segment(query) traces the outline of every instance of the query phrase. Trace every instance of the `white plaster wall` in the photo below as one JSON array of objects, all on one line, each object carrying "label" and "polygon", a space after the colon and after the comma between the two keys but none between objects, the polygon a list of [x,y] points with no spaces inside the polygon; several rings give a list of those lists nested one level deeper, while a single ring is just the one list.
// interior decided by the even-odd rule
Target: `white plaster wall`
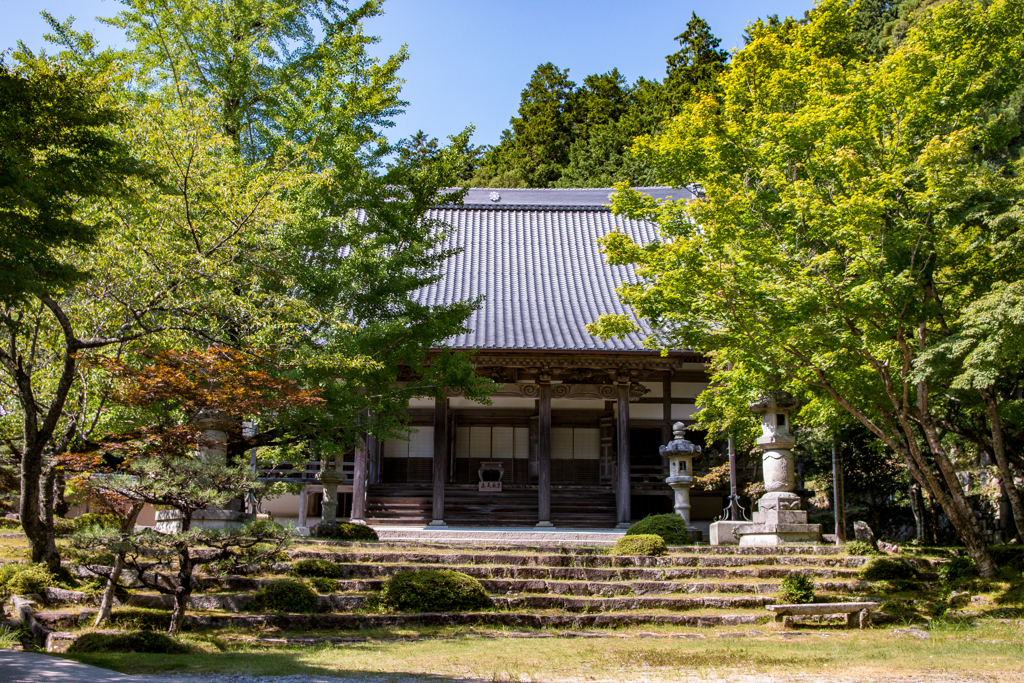
[{"label": "white plaster wall", "polygon": [[473,409],[486,410],[500,408],[512,408],[533,409],[535,406],[535,399],[531,398],[508,397],[496,396],[492,398],[492,405],[488,406],[463,398],[456,397],[449,400],[449,407],[455,409]]},{"label": "white plaster wall", "polygon": [[582,399],[556,399],[552,398],[552,411],[563,410],[583,410],[604,411],[604,402],[600,400]]},{"label": "white plaster wall", "polygon": [[642,386],[649,389],[649,393],[645,394],[645,398],[659,398],[663,397],[663,382],[641,382]]},{"label": "white plaster wall", "polygon": [[434,398],[412,398],[409,402],[408,408],[433,408],[435,404]]},{"label": "white plaster wall", "polygon": [[663,406],[659,404],[643,404],[631,403],[629,407],[629,415],[630,419],[649,419],[660,420],[664,419]]},{"label": "white plaster wall", "polygon": [[691,419],[693,415],[697,412],[697,407],[693,405],[685,405],[677,404],[672,406],[672,413],[671,420],[678,420]]},{"label": "white plaster wall", "polygon": [[696,398],[703,390],[707,388],[708,383],[688,382],[672,382],[672,398]]}]

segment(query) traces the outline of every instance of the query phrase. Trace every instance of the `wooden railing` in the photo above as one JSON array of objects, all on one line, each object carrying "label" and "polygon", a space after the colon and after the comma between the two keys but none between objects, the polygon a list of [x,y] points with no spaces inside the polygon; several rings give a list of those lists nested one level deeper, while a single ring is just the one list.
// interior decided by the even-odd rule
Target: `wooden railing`
[{"label": "wooden railing", "polygon": [[[257,469],[257,476],[259,480],[270,481],[303,482],[311,484],[317,483],[317,474],[320,470],[320,461],[309,461],[300,467],[289,463],[280,464],[272,468]],[[350,483],[353,477],[354,463],[350,462],[343,462],[341,472],[347,476],[346,481]]]}]

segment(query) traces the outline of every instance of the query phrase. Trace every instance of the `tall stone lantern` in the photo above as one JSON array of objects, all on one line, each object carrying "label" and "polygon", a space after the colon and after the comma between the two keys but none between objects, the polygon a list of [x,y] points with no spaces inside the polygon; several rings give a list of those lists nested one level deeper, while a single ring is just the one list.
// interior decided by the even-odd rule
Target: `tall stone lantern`
[{"label": "tall stone lantern", "polygon": [[761,417],[762,434],[756,441],[757,448],[762,451],[762,464],[766,493],[758,500],[758,509],[753,515],[753,523],[735,529],[741,546],[761,546],[821,542],[821,524],[807,524],[808,513],[801,510],[801,499],[795,492],[795,470],[792,449],[796,441],[790,430],[790,413],[799,408],[799,400],[785,392],[771,392],[750,404],[750,409]]},{"label": "tall stone lantern", "polygon": [[669,475],[665,481],[674,490],[674,510],[683,519],[692,538],[699,539],[701,534],[691,523],[690,489],[694,483],[692,459],[700,454],[702,448],[685,439],[685,426],[683,422],[678,422],[673,425],[674,440],[659,448],[661,455],[669,459]]}]

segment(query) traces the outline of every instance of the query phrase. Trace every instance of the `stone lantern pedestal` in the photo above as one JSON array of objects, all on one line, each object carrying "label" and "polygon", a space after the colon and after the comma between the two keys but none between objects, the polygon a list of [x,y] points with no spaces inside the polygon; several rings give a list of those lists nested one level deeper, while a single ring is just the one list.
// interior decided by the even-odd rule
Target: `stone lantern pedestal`
[{"label": "stone lantern pedestal", "polygon": [[691,509],[689,493],[694,481],[692,459],[700,454],[701,448],[685,439],[685,425],[681,422],[677,422],[673,427],[674,440],[660,447],[660,453],[669,459],[669,476],[665,481],[674,490],[674,510],[684,521],[690,535],[695,541],[701,539],[702,533],[691,524]]},{"label": "stone lantern pedestal", "polygon": [[793,543],[822,543],[821,524],[808,524],[807,512],[801,510],[801,499],[795,492],[795,476],[794,457],[791,450],[796,441],[789,431],[790,413],[799,407],[799,400],[783,392],[769,394],[750,404],[751,411],[761,415],[763,435],[756,440],[757,447],[763,452],[762,461],[766,493],[758,500],[758,510],[753,513],[753,522],[737,527],[734,532],[739,538],[739,546],[772,546]]},{"label": "stone lantern pedestal", "polygon": [[330,537],[337,526],[338,490],[338,486],[346,480],[346,475],[333,468],[329,469],[323,469],[316,475],[323,487],[323,497],[321,522],[314,527],[311,533],[316,536]]}]

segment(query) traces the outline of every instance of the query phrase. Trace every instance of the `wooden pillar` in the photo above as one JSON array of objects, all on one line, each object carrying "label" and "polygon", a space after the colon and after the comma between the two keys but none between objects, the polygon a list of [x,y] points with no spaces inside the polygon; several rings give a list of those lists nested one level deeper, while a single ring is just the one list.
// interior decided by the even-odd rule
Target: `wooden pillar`
[{"label": "wooden pillar", "polygon": [[538,527],[549,527],[553,526],[550,520],[551,480],[551,384],[542,382],[539,386],[538,415],[538,437],[537,444],[538,486]]},{"label": "wooden pillar", "polygon": [[629,416],[629,381],[619,381],[617,385],[618,392],[617,399],[618,464],[616,486],[617,528],[628,528],[631,521],[630,453]]},{"label": "wooden pillar", "polygon": [[365,511],[367,476],[368,436],[365,434],[361,434],[354,453],[353,484],[352,492],[351,523],[365,524]]},{"label": "wooden pillar", "polygon": [[673,439],[672,426],[672,393],[671,384],[672,372],[667,372],[662,383],[662,390],[663,394],[662,401],[663,410],[662,443],[666,444]]},{"label": "wooden pillar", "polygon": [[433,443],[433,458],[432,481],[433,485],[432,508],[432,520],[428,526],[446,526],[444,520],[445,488],[448,478],[448,471],[447,426],[448,422],[447,409],[447,397],[435,400]]},{"label": "wooden pillar", "polygon": [[299,494],[298,527],[307,527],[308,494],[307,487],[303,487]]}]

